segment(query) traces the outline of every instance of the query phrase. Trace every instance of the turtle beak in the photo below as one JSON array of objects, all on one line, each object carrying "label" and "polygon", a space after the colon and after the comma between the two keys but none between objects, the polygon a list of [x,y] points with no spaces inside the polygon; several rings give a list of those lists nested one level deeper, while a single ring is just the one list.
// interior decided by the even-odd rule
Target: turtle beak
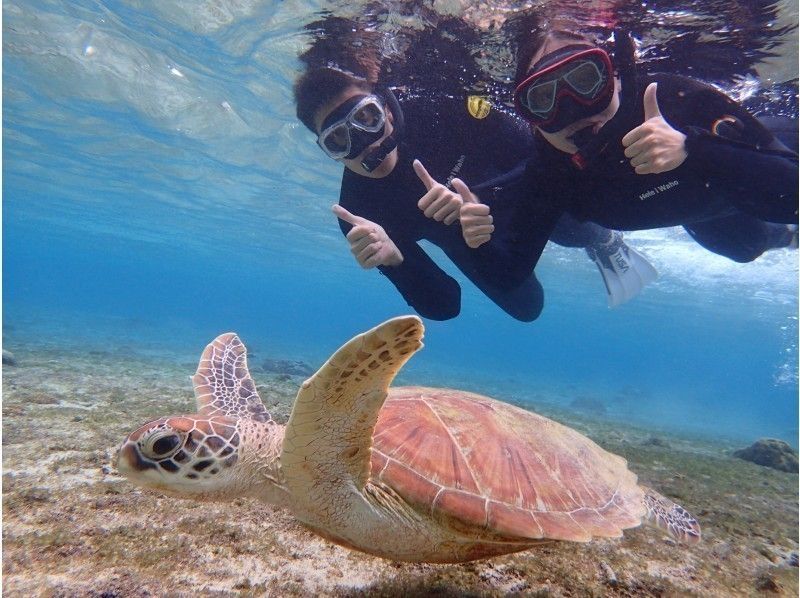
[{"label": "turtle beak", "polygon": [[137,472],[143,472],[149,469],[156,469],[156,465],[146,460],[142,459],[136,444],[129,441],[126,441],[118,452],[114,464],[120,474],[126,477],[130,477],[130,474]]}]

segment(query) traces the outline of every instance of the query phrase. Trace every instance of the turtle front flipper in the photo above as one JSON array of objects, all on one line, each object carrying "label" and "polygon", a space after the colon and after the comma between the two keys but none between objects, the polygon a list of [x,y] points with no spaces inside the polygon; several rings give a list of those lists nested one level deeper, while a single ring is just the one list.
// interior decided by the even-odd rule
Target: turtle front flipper
[{"label": "turtle front flipper", "polygon": [[678,541],[687,544],[697,544],[701,539],[701,531],[699,523],[687,510],[650,488],[643,486],[645,504],[647,511],[645,518],[645,522],[662,530]]},{"label": "turtle front flipper", "polygon": [[201,356],[196,373],[192,378],[198,409],[198,414],[210,417],[220,415],[236,418],[243,418],[265,423],[273,421],[256,390],[256,386],[250,375],[247,364],[246,349],[236,334],[230,332],[218,336],[215,340],[208,344]]},{"label": "turtle front flipper", "polygon": [[344,504],[336,502],[363,490],[369,476],[372,436],[379,412],[387,396],[389,386],[396,374],[411,356],[421,347],[424,328],[420,319],[413,315],[392,319],[352,339],[344,345],[310,378],[304,382],[297,396],[285,433],[281,461],[287,484],[298,501],[298,507],[317,512],[323,509],[345,509]]}]

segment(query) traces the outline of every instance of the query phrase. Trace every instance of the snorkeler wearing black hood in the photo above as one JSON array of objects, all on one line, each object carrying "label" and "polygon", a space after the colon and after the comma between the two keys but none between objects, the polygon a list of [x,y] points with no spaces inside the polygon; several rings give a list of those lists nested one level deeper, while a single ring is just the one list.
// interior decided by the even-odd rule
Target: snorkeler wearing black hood
[{"label": "snorkeler wearing black hood", "polygon": [[[344,164],[339,202],[333,210],[360,266],[377,269],[393,283],[411,307],[424,317],[441,321],[459,315],[462,293],[458,282],[441,269],[418,242],[424,240],[438,246],[459,269],[492,301],[517,320],[532,321],[538,317],[543,307],[543,291],[531,268],[517,267],[507,253],[473,252],[465,243],[457,222],[462,198],[452,191],[451,183],[457,176],[475,182],[502,174],[531,153],[533,138],[523,121],[475,97],[470,105],[463,96],[401,97],[399,102],[389,89],[376,89],[364,80],[333,68],[311,69],[299,79],[295,87],[299,119],[317,135],[317,143],[326,155]],[[603,275],[611,307],[635,296],[657,273],[641,255],[623,243],[620,235],[591,223],[580,224],[567,217],[552,231],[553,241],[568,247],[585,247]],[[512,215],[511,206],[499,206],[494,215],[499,224]],[[509,241],[517,247],[525,244],[525,239]]]},{"label": "snorkeler wearing black hood", "polygon": [[[512,224],[517,235],[531,235],[531,246],[543,248],[550,230],[565,211],[581,221],[589,221],[620,230],[637,230],[682,225],[704,247],[738,261],[750,261],[769,249],[796,245],[798,189],[797,154],[786,147],[740,105],[710,86],[684,76],[657,74],[637,80],[630,39],[616,31],[616,65],[608,54],[582,36],[567,32],[553,31],[541,33],[520,56],[514,102],[519,114],[529,121],[539,140],[537,156],[515,174],[476,188],[482,200],[525,197]],[[465,240],[474,247],[506,240],[485,235],[488,211],[475,202],[466,202],[460,215]],[[539,258],[536,248],[528,257],[532,267]],[[460,186],[459,193],[469,196],[469,190]]]}]

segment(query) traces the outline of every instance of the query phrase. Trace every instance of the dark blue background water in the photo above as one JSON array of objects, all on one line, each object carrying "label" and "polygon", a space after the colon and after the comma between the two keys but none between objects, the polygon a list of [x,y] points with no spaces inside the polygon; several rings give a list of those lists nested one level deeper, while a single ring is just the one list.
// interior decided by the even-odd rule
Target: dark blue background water
[{"label": "dark blue background water", "polygon": [[[298,25],[316,6],[298,3],[199,4],[191,9],[175,4],[78,3],[67,7],[34,2],[6,7],[4,18],[3,311],[5,348],[24,342],[58,342],[85,349],[128,345],[190,363],[216,334],[235,329],[251,347],[256,362],[267,357],[302,359],[316,366],[352,335],[408,309],[386,279],[355,266],[328,208],[337,198],[338,167],[320,155],[308,133],[295,122],[289,88],[298,68],[295,57],[308,41]],[[547,294],[544,315],[532,325],[510,320],[465,282],[462,315],[455,321],[427,324],[426,347],[402,372],[400,381],[456,386],[534,405],[549,401],[565,405],[580,397],[600,401],[622,429],[627,421],[747,440],[766,435],[797,442],[797,252],[774,251],[753,264],[737,265],[703,251],[676,230],[629,234],[630,243],[647,254],[660,271],[660,280],[629,304],[609,311],[600,279],[589,260],[579,251],[549,247],[538,271]],[[796,37],[787,37],[788,57],[765,68],[776,78],[791,65]],[[796,7],[785,18],[796,23]]]}]

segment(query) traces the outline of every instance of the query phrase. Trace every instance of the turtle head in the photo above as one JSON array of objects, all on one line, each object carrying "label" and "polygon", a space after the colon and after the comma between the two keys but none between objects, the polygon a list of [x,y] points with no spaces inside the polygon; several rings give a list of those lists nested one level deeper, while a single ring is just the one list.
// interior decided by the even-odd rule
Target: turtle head
[{"label": "turtle head", "polygon": [[121,445],[116,460],[118,471],[134,483],[175,495],[211,499],[233,497],[236,493],[236,482],[238,478],[234,471],[240,455],[241,436],[238,429],[239,420],[224,416],[207,416],[193,415],[160,418],[147,423],[130,434]]}]

